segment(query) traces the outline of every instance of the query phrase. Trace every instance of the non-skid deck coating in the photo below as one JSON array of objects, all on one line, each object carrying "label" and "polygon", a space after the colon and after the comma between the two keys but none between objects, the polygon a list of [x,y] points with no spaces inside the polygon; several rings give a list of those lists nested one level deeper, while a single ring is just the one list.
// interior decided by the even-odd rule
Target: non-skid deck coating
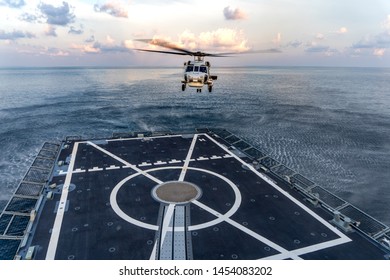
[{"label": "non-skid deck coating", "polygon": [[53,187],[54,197],[45,200],[29,243],[29,248],[34,248],[34,259],[261,259],[385,259],[387,252],[354,230],[342,231],[329,222],[334,217],[322,209],[304,201],[301,195],[289,187],[287,183],[253,166],[252,159],[225,144],[221,138],[211,133],[198,133],[193,134],[86,141],[68,141],[63,147],[59,157],[65,164],[56,168],[49,184]]}]

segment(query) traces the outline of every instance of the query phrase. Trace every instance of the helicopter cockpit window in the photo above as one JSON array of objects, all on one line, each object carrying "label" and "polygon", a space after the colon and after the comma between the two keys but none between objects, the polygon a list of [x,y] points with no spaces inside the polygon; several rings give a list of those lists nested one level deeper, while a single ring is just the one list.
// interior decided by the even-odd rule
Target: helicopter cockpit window
[{"label": "helicopter cockpit window", "polygon": [[186,71],[187,72],[192,72],[193,70],[193,66],[191,65],[192,66],[187,66]]},{"label": "helicopter cockpit window", "polygon": [[200,72],[207,73],[207,69],[206,66],[200,66]]},{"label": "helicopter cockpit window", "polygon": [[195,66],[194,72],[199,72],[199,66]]}]

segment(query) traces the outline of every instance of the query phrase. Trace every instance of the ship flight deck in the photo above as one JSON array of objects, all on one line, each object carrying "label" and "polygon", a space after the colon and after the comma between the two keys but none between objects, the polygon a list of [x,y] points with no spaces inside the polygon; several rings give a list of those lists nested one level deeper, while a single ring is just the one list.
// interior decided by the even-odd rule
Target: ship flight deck
[{"label": "ship flight deck", "polygon": [[[389,228],[352,205],[313,183],[306,178],[273,159],[235,135],[223,129],[200,129],[193,133],[177,134],[140,133],[129,135],[119,134],[107,139],[85,139],[70,137],[52,148],[52,165],[48,164],[43,168],[33,164],[32,168],[39,174],[34,176],[29,171],[0,217],[0,246],[16,259],[60,259],[65,260],[106,259],[210,259],[214,260],[259,259],[389,259]],[[25,228],[12,235],[12,222],[24,217]],[[49,159],[43,155],[36,158]]]}]

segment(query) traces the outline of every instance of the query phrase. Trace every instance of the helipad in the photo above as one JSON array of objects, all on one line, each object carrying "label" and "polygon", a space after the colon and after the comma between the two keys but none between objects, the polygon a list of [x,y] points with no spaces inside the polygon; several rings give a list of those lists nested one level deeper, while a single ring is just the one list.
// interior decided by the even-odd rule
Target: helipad
[{"label": "helipad", "polygon": [[[32,206],[34,216],[20,241],[16,254],[21,259],[172,259],[387,259],[389,252],[383,240],[389,235],[389,228],[343,200],[327,192],[302,176],[274,160],[236,136],[224,130],[210,130],[206,129],[187,134],[116,135],[111,139],[88,140],[69,138],[61,144],[54,166],[40,195],[40,202]],[[8,213],[7,208],[2,217]]]}]

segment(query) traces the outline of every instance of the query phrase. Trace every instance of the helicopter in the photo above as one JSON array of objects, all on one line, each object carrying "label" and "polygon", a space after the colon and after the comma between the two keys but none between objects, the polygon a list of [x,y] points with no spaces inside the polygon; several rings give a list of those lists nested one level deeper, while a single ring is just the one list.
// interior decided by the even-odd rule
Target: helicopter
[{"label": "helicopter", "polygon": [[193,57],[193,60],[184,61],[183,78],[181,81],[182,85],[181,87],[182,91],[185,91],[187,86],[196,88],[198,92],[202,92],[202,87],[207,86],[209,92],[212,92],[214,83],[214,82],[219,77],[215,75],[211,75],[210,71],[211,65],[209,61],[205,61],[205,57],[226,57],[238,54],[259,53],[281,53],[278,49],[256,50],[240,52],[212,53],[208,53],[200,51],[191,51],[180,47],[170,42],[160,39],[137,39],[137,41],[173,50],[170,51],[143,49],[136,48],[135,50],[147,52],[160,53],[185,56],[188,55]]}]

